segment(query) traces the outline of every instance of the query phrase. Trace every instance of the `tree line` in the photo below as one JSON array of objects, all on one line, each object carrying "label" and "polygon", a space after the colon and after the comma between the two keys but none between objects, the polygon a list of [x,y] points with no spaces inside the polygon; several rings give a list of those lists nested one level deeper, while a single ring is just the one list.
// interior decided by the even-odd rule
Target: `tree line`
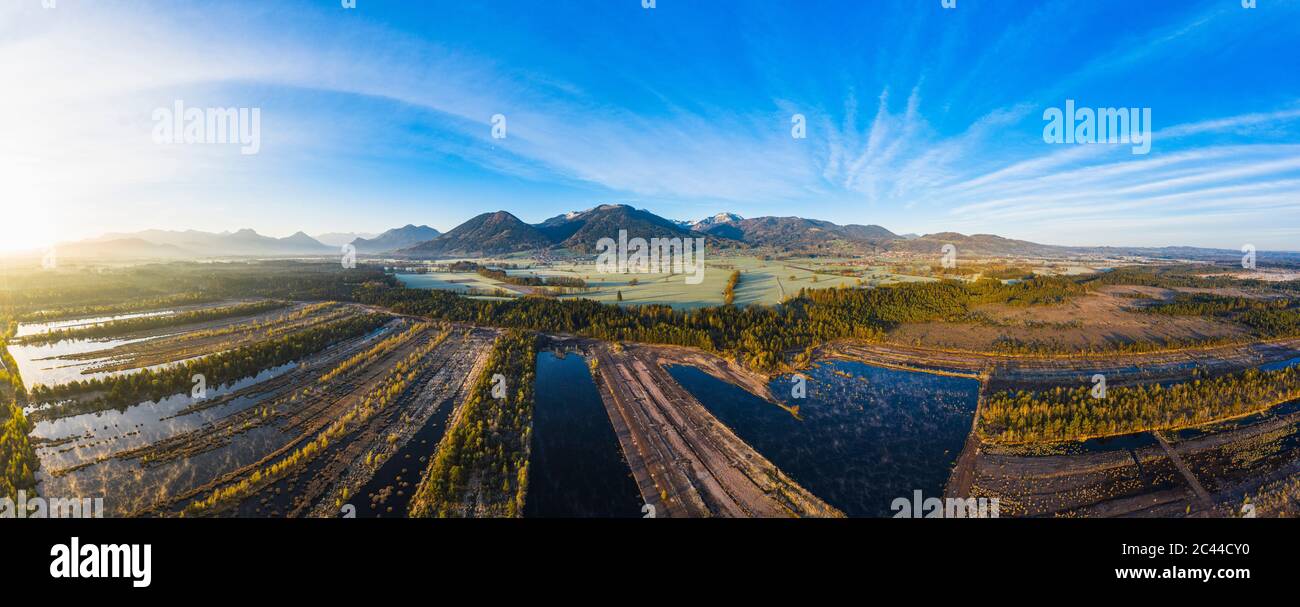
[{"label": "tree line", "polygon": [[[527,491],[534,397],[533,390],[536,360],[536,335],[526,331],[512,330],[497,339],[484,369],[466,397],[455,423],[441,442],[411,500],[409,512],[410,517],[521,517]],[[502,398],[495,398],[494,389],[501,390]],[[504,377],[505,386],[496,385]]]},{"label": "tree line", "polygon": [[274,261],[217,263],[177,262],[148,264],[117,268],[60,268],[56,270],[11,273],[0,295],[0,308],[8,307],[17,319],[30,322],[45,322],[62,319],[107,316],[236,298],[257,297],[303,301],[349,301],[356,287],[366,282],[379,281],[397,285],[396,279],[386,276],[381,268],[366,266],[346,269],[336,262]]},{"label": "tree line", "polygon": [[735,294],[735,290],[738,285],[741,276],[739,270],[733,270],[728,279],[723,291],[723,295],[724,305],[730,306],[734,304]]},{"label": "tree line", "polygon": [[22,380],[16,363],[5,347],[8,341],[16,332],[17,324],[6,311],[0,311],[0,498],[16,499],[18,491],[22,490],[33,496],[36,491],[35,471],[39,470],[40,463],[28,436],[35,426],[25,415],[19,402],[24,393]]},{"label": "tree line", "polygon": [[575,289],[584,289],[588,287],[585,281],[576,277],[552,276],[547,277],[532,275],[528,276],[518,275],[511,275],[505,270],[481,266],[477,266],[476,271],[480,276],[513,285],[520,286],[551,287],[559,287]]},{"label": "tree line", "polygon": [[1148,312],[1174,316],[1195,316],[1218,317],[1244,324],[1254,330],[1256,335],[1266,338],[1292,337],[1300,335],[1300,310],[1291,298],[1278,298],[1268,299],[1244,297],[1234,297],[1206,294],[1186,294],[1180,293],[1171,301],[1147,307]]},{"label": "tree line", "polygon": [[676,310],[666,305],[612,306],[586,299],[559,300],[527,296],[507,301],[474,300],[445,291],[400,288],[377,283],[363,285],[356,294],[358,301],[404,313],[457,322],[587,336],[608,341],[634,341],[695,347],[728,356],[766,373],[788,369],[787,353],[800,353],[817,345],[841,338],[880,339],[886,331],[902,323],[964,317],[974,305],[997,302],[1015,305],[1056,302],[1083,291],[1083,287],[1071,281],[1057,278],[1040,278],[1008,286],[992,279],[973,282],[946,281],[889,285],[871,289],[804,289],[780,306],[723,306]]},{"label": "tree line", "polygon": [[35,334],[22,338],[23,344],[37,344],[52,343],[68,339],[88,339],[118,336],[145,330],[180,326],[230,318],[254,315],[287,307],[287,302],[271,300],[173,313],[122,319],[95,324],[87,326],[53,330]]},{"label": "tree line", "polygon": [[1257,412],[1300,397],[1300,369],[1294,366],[1272,371],[1250,370],[1209,378],[1194,370],[1192,380],[1168,386],[1156,384],[1108,388],[1104,398],[1093,398],[1090,385],[1034,391],[1003,391],[987,397],[979,424],[981,435],[988,441],[1006,443],[1055,442],[1126,434],[1143,431],[1185,428]]},{"label": "tree line", "polygon": [[82,380],[52,386],[36,385],[28,392],[34,402],[47,402],[80,397],[77,401],[50,405],[35,412],[33,416],[43,419],[90,412],[111,408],[123,408],[141,402],[187,392],[193,387],[193,375],[202,374],[207,385],[213,387],[257,374],[263,370],[295,361],[341,341],[363,335],[378,328],[390,320],[387,315],[375,313],[349,317],[320,326],[177,364],[154,369],[144,369],[134,373]]},{"label": "tree line", "polygon": [[1292,303],[1287,299],[1266,299],[1246,297],[1234,297],[1203,293],[1177,293],[1172,301],[1154,304],[1144,308],[1146,312],[1170,316],[1225,316],[1253,310],[1273,310],[1286,309]]}]

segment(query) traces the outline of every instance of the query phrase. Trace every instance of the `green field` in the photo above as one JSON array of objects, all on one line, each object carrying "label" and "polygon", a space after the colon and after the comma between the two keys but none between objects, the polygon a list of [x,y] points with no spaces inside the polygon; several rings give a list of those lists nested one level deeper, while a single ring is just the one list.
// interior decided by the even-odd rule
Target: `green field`
[{"label": "green field", "polygon": [[[933,280],[928,278],[890,273],[885,266],[864,266],[861,261],[842,259],[813,259],[765,260],[752,256],[712,258],[706,261],[704,279],[700,284],[687,284],[684,275],[599,273],[591,261],[541,261],[529,258],[487,259],[472,260],[483,265],[507,263],[528,268],[509,270],[510,275],[560,276],[582,278],[591,288],[587,293],[570,295],[563,298],[585,298],[615,304],[621,291],[623,304],[634,305],[653,303],[670,305],[675,308],[691,308],[723,304],[723,290],[731,273],[739,269],[741,276],[735,299],[736,305],[775,304],[805,288],[825,288],[869,286],[899,282]],[[517,293],[527,292],[527,288],[513,286],[472,273],[435,272],[427,274],[397,274],[408,287],[461,291],[502,289]],[[851,269],[856,273],[853,277],[836,275],[843,269]]]},{"label": "green field", "polygon": [[434,272],[425,274],[410,274],[398,273],[397,277],[407,286],[413,288],[437,289],[464,292],[474,289],[491,291],[497,289],[502,289],[508,292],[521,293],[522,291],[517,287],[471,273]]}]

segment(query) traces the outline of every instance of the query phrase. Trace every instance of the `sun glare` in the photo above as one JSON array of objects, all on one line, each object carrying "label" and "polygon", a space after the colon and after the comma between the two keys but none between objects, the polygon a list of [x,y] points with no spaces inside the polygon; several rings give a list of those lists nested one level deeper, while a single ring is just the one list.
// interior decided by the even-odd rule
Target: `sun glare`
[{"label": "sun glare", "polygon": [[20,201],[10,201],[5,204],[11,207],[5,211],[6,222],[0,242],[0,252],[10,253],[45,248],[55,243],[57,238],[52,215],[46,208],[33,204],[25,204]]}]

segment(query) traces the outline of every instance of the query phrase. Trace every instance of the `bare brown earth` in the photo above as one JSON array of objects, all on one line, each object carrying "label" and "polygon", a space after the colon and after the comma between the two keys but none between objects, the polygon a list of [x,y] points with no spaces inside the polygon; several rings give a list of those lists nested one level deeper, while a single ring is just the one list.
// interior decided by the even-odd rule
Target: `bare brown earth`
[{"label": "bare brown earth", "polygon": [[1014,453],[983,452],[976,462],[970,496],[999,498],[1001,514],[1007,516],[1095,516],[1182,515],[1196,498],[1160,446],[1149,446],[1131,451],[1118,449],[1102,453],[1070,455],[1034,455]]},{"label": "bare brown earth", "polygon": [[[1157,299],[1172,299],[1174,290],[1123,286],[1105,288],[1060,304],[1027,306],[989,305],[977,307],[972,315],[974,320],[966,322],[933,322],[904,324],[889,332],[888,341],[902,344],[923,344],[930,347],[979,351],[993,351],[999,341],[1012,340],[1022,343],[1048,345],[1064,350],[1108,347],[1114,344],[1184,342],[1207,340],[1246,339],[1250,334],[1240,325],[1215,319],[1196,317],[1174,317],[1140,312],[1143,300],[1120,295],[1124,293],[1139,293]],[[1210,291],[1227,295],[1247,295],[1239,290],[1207,289],[1186,291]]]},{"label": "bare brown earth", "polygon": [[1300,435],[1300,412],[1265,418],[1255,423],[1170,443],[1159,438],[1150,445],[1130,450],[1118,448],[1101,453],[1042,455],[994,447],[981,454],[973,469],[973,482],[968,495],[1000,498],[1002,514],[1016,516],[1242,516],[1243,496],[1262,492],[1270,510],[1256,515],[1276,515],[1295,505],[1297,482],[1300,478],[1300,451],[1295,448]]},{"label": "bare brown earth", "polygon": [[[683,355],[653,347],[627,346],[621,353],[605,343],[592,348],[597,362],[597,384],[626,457],[646,503],[655,509],[656,517],[836,517],[844,515],[794,482],[711,415],[698,401],[671,378],[661,365]],[[716,370],[727,368],[724,362],[707,363]]]}]

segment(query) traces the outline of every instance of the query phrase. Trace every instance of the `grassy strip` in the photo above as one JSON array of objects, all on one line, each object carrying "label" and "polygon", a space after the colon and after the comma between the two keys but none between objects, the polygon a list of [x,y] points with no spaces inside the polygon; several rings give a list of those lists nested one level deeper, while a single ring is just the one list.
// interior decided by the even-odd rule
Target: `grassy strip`
[{"label": "grassy strip", "polygon": [[[325,302],[304,305],[300,308],[259,321],[242,322],[212,329],[188,331],[173,337],[186,341],[192,341],[239,334],[257,334],[263,339],[268,339],[302,330],[304,326],[320,325],[344,318],[351,314],[350,310],[338,302]],[[309,321],[308,325],[296,321]]]},{"label": "grassy strip", "polygon": [[76,381],[51,387],[42,385],[34,386],[30,392],[33,402],[45,402],[96,394],[92,397],[42,408],[33,414],[33,419],[49,419],[130,405],[190,391],[195,375],[202,374],[207,385],[213,387],[254,375],[263,370],[294,361],[341,341],[363,335],[378,328],[391,319],[385,314],[365,314],[336,321],[326,325],[162,368],[142,370],[131,374]]},{"label": "grassy strip", "polygon": [[23,344],[41,344],[52,343],[68,339],[82,339],[118,336],[146,330],[184,325],[223,319],[253,315],[286,307],[289,303],[280,301],[264,301],[164,315],[130,318],[82,327],[76,327],[49,331],[32,335],[22,338]]},{"label": "grassy strip", "polygon": [[1136,432],[1185,428],[1253,414],[1300,397],[1300,368],[1290,367],[1272,371],[1249,370],[1208,379],[1199,377],[1167,387],[1158,384],[1109,388],[1104,399],[1092,398],[1089,385],[1038,391],[1005,391],[988,396],[979,421],[979,432],[985,441],[1008,444],[1055,442],[1128,434]]},{"label": "grassy strip", "polygon": [[416,324],[403,332],[384,339],[365,351],[357,354],[339,364],[319,378],[318,383],[327,383],[359,367],[370,363],[396,347],[428,329],[432,324],[422,322]]},{"label": "grassy strip", "polygon": [[21,321],[31,323],[41,323],[72,319],[123,315],[176,306],[202,304],[220,300],[220,296],[197,293],[179,293],[170,295],[146,298],[138,297],[117,303],[93,305],[72,305],[30,312],[22,315]]},{"label": "grassy strip", "polygon": [[[528,483],[530,443],[532,429],[536,342],[534,334],[516,330],[498,338],[484,370],[472,388],[446,437],[441,441],[424,477],[411,499],[409,515],[413,517],[518,517],[522,514]],[[493,376],[498,374],[506,378],[505,395],[502,399],[493,398]]]}]

